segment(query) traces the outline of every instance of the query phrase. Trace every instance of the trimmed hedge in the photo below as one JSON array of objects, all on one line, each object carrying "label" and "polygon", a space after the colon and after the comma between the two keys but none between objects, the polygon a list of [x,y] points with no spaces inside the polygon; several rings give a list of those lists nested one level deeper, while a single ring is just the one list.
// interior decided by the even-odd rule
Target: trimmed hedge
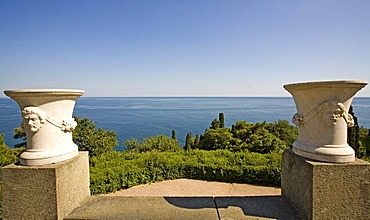
[{"label": "trimmed hedge", "polygon": [[90,188],[92,194],[101,194],[114,192],[121,189],[125,189],[137,185],[159,181],[183,178],[239,183],[250,183],[263,185],[276,186],[280,186],[280,161],[281,155],[277,153],[271,154],[261,154],[245,152],[231,152],[227,150],[206,151],[200,150],[196,150],[188,152],[162,152],[154,151],[142,153],[122,152],[112,152],[96,157],[91,158],[90,173]]}]

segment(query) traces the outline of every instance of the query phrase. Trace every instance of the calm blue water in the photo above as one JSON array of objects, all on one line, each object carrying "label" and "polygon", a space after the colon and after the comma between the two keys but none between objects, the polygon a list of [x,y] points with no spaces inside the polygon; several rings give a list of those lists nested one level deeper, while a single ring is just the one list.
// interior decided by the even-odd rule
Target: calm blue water
[{"label": "calm blue water", "polygon": [[[172,130],[176,130],[177,136],[181,144],[183,144],[187,132],[191,132],[195,137],[195,134],[202,134],[214,118],[218,118],[218,114],[222,111],[225,115],[225,125],[229,127],[238,120],[245,120],[249,122],[263,122],[261,121],[273,122],[279,120],[287,120],[290,122],[291,118],[296,111],[293,99],[289,98],[192,98],[86,98],[82,97],[77,101],[74,113],[76,116],[89,118],[97,122],[98,127],[115,131],[119,137],[120,150],[124,147],[123,141],[134,138],[140,139],[160,134],[171,136]],[[0,134],[5,133],[5,141],[7,145],[12,146],[18,142],[12,138],[14,128],[19,126],[21,122],[20,112],[15,102],[8,98],[0,98]],[[355,114],[358,118],[360,126],[370,128],[370,98],[354,98],[353,105]]]}]

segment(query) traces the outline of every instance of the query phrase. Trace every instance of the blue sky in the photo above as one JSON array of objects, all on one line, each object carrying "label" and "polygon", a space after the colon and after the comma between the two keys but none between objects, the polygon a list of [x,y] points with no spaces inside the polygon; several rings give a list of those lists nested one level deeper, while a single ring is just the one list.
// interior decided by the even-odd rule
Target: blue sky
[{"label": "blue sky", "polygon": [[[106,0],[65,0],[61,1],[45,0],[0,0],[0,89],[57,88],[72,88],[86,90],[86,96],[290,96],[281,85],[292,82],[343,79],[360,79],[370,81],[370,0],[364,0],[280,0],[209,0],[167,0],[122,0],[118,1]],[[358,96],[370,96],[370,87],[362,90]]]}]

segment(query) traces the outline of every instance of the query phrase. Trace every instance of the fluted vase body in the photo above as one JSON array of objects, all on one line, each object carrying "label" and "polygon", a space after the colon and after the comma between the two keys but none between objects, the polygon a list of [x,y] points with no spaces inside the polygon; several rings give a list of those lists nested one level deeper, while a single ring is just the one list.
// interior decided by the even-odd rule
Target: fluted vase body
[{"label": "fluted vase body", "polygon": [[314,82],[296,83],[284,85],[285,89],[292,94],[296,106],[297,112],[293,117],[292,121],[298,126],[298,138],[293,144],[293,152],[298,155],[311,159],[327,162],[342,163],[351,162],[355,160],[355,152],[347,143],[347,128],[354,125],[353,116],[348,113],[354,95],[360,90],[368,84],[364,81],[346,80],[348,81],[324,81]]},{"label": "fluted vase body", "polygon": [[85,92],[81,90],[65,90],[59,89],[47,90],[42,89],[38,90],[10,90],[4,91],[5,94],[16,101],[21,111],[22,121],[21,127],[26,134],[27,144],[27,148],[20,156],[20,165],[33,166],[42,165],[60,162],[72,158],[78,154],[78,147],[72,142],[72,132],[75,128],[77,124],[72,117],[75,101]]}]

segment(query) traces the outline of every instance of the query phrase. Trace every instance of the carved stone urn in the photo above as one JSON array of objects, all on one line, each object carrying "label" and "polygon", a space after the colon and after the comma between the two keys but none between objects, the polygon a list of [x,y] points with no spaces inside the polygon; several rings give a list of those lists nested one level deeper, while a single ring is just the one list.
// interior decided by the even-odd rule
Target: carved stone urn
[{"label": "carved stone urn", "polygon": [[283,87],[292,95],[296,105],[297,112],[293,117],[292,122],[298,126],[298,138],[293,144],[293,152],[298,155],[307,158],[319,161],[338,163],[345,163],[355,161],[355,152],[347,143],[347,127],[354,126],[353,116],[348,113],[354,95],[360,90],[367,85],[367,81],[355,81],[349,80],[347,81],[328,81],[310,82],[287,84]]},{"label": "carved stone urn", "polygon": [[4,91],[5,94],[16,101],[20,108],[23,121],[21,127],[25,131],[27,140],[27,148],[20,156],[20,165],[33,166],[49,164],[60,162],[72,158],[78,154],[78,146],[72,142],[72,132],[75,128],[78,125],[72,117],[75,101],[85,92],[81,90],[63,90],[59,89],[47,90],[41,90],[10,90]]}]

